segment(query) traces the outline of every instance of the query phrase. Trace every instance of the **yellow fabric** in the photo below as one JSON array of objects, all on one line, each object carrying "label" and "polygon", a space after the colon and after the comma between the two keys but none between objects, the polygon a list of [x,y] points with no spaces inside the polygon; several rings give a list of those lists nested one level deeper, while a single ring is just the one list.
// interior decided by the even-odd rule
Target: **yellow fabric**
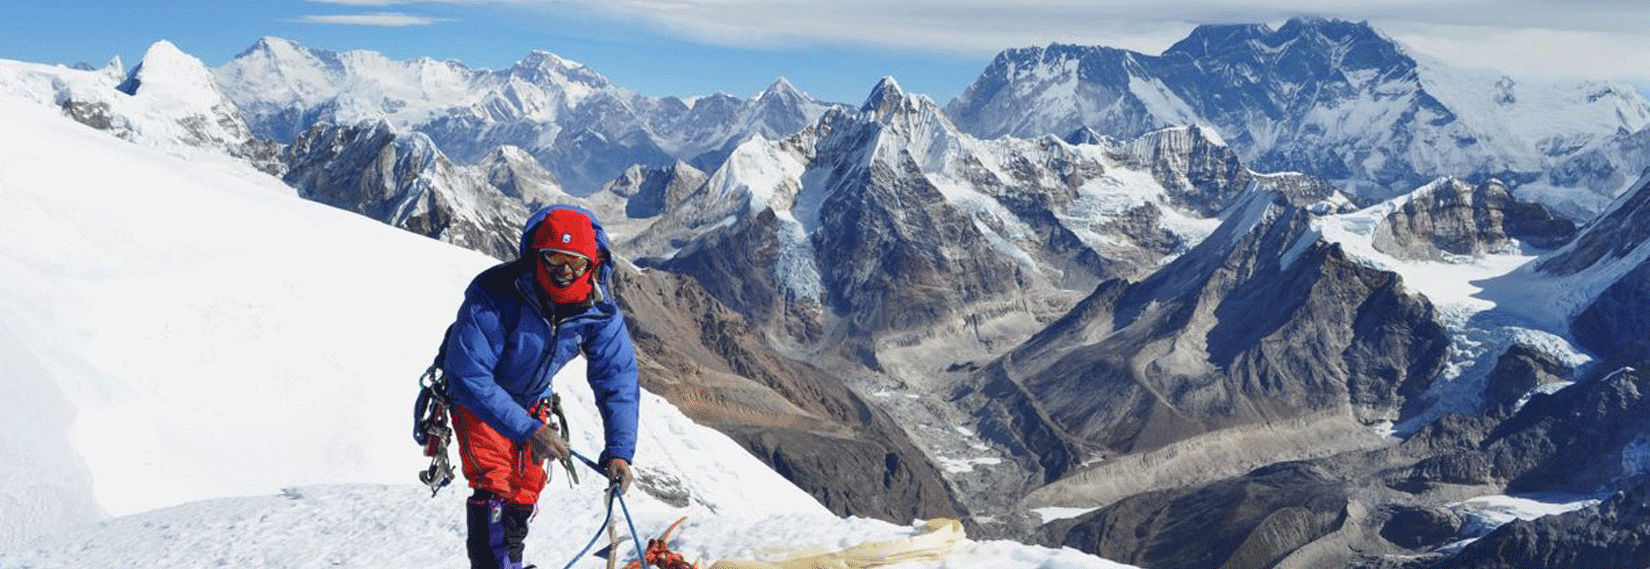
[{"label": "yellow fabric", "polygon": [[949,519],[936,519],[925,522],[921,527],[922,531],[916,535],[884,541],[872,542],[835,552],[800,556],[785,560],[767,562],[737,559],[727,559],[716,562],[710,569],[863,569],[910,561],[936,560],[947,555],[966,536],[960,521]]}]

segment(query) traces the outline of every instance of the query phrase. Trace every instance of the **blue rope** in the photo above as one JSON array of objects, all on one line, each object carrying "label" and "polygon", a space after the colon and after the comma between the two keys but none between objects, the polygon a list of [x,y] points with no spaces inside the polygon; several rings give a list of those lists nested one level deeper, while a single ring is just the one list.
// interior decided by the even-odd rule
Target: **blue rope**
[{"label": "blue rope", "polygon": [[585,556],[599,539],[608,526],[611,521],[613,510],[612,512],[611,502],[609,502],[606,512],[606,516],[596,533],[586,545],[565,565],[563,569],[571,569],[573,565]]},{"label": "blue rope", "polygon": [[[619,503],[630,531],[636,548],[638,561],[644,569],[647,565],[644,548],[641,543],[632,518],[625,503],[621,489],[617,484],[609,487],[606,501],[606,514],[604,520],[594,535],[584,548],[567,563],[563,569],[569,569],[586,555],[606,530],[612,520],[613,512],[612,504],[615,500]],[[573,450],[571,454],[599,474],[607,474],[599,465],[585,456]]]},{"label": "blue rope", "polygon": [[[647,566],[645,551],[639,539],[639,535],[635,527],[627,506],[623,499],[622,493],[615,486],[613,493],[620,505],[625,517],[637,550],[638,559],[643,569]],[[611,504],[609,504],[609,509],[611,512]]]}]

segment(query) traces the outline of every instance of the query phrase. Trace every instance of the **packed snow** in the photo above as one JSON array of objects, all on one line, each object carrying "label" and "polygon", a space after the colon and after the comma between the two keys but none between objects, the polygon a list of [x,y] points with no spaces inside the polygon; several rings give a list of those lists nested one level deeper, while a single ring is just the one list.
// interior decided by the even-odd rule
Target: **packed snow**
[{"label": "packed snow", "polygon": [[[191,162],[81,126],[39,103],[0,94],[0,291],[0,355],[8,371],[7,394],[0,404],[0,567],[264,567],[462,567],[462,487],[431,497],[413,475],[426,464],[409,435],[415,380],[427,365],[469,279],[492,259],[296,197],[276,180],[242,166]],[[690,559],[772,558],[798,547],[832,549],[914,533],[908,526],[858,518],[839,519],[719,433],[692,423],[661,397],[647,395],[636,466],[639,482],[627,501],[638,531],[650,538],[681,516],[689,518],[674,545]],[[601,521],[600,487],[587,472],[576,488],[559,472],[548,488],[528,546],[529,562],[558,567],[583,545]],[[942,560],[901,564],[901,568],[979,567],[1069,569],[1122,567],[1086,554],[1003,541],[965,542]],[[598,424],[577,362],[556,379],[557,389],[572,398],[573,447],[594,454]],[[599,567],[603,561],[588,557],[579,567]]]},{"label": "packed snow", "polygon": [[1508,522],[1515,520],[1532,520],[1551,515],[1556,515],[1595,506],[1601,502],[1597,497],[1588,496],[1551,494],[1553,495],[1497,495],[1477,497],[1448,505],[1449,509],[1463,520],[1462,533],[1473,537],[1442,547],[1441,552],[1453,553]]},{"label": "packed snow", "polygon": [[85,71],[56,66],[0,59],[0,92],[52,108],[75,105],[86,120],[107,122],[106,129],[125,139],[191,159],[220,160],[226,148],[244,143],[249,135],[245,125],[233,112],[231,105],[214,84],[204,64],[168,42],[159,41],[147,51],[144,63],[135,72],[135,95],[117,90],[127,76],[113,66],[95,71]]}]

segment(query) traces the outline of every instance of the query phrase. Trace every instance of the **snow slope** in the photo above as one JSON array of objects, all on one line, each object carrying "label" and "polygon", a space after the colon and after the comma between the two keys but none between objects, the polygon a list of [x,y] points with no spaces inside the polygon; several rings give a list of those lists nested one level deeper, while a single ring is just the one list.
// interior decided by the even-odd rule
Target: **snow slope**
[{"label": "snow slope", "polygon": [[119,69],[118,59],[102,70],[86,71],[56,66],[0,59],[0,92],[65,110],[120,137],[190,159],[233,161],[223,155],[244,156],[253,152],[250,131],[218,88],[204,64],[165,40],[155,42],[129,77]]},{"label": "snow slope", "polygon": [[[461,567],[462,490],[450,490],[433,499],[412,481],[424,462],[408,436],[414,380],[427,364],[466,284],[491,259],[292,196],[291,190],[245,166],[189,162],[82,126],[35,102],[0,96],[0,364],[6,369],[0,414],[0,567],[161,567]],[[693,424],[662,399],[646,396],[637,476],[656,493],[686,500],[682,508],[634,491],[631,506],[641,533],[652,535],[683,514],[691,518],[677,547],[691,558],[756,557],[773,548],[814,545],[832,548],[912,533],[910,529],[873,520],[837,518],[719,433]],[[571,488],[559,475],[547,491],[528,553],[543,566],[559,565],[586,540],[599,521],[597,483]],[[1113,568],[1119,565],[1083,554],[1006,542],[965,542],[949,559],[904,567]],[[576,363],[556,381],[572,399],[575,448],[595,452],[595,419]]]}]

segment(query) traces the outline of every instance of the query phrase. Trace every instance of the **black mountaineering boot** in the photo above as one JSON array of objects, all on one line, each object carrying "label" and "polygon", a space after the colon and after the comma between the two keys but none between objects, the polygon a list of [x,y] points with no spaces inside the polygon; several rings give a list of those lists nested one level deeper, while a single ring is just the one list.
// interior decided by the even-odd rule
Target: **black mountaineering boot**
[{"label": "black mountaineering boot", "polygon": [[534,513],[534,506],[528,505],[505,503],[503,510],[503,529],[507,550],[516,567],[520,567],[522,562],[526,537],[528,533],[528,525]]},{"label": "black mountaineering boot", "polygon": [[511,511],[520,507],[498,500],[492,493],[478,489],[466,502],[467,538],[467,551],[472,569],[521,569],[521,558],[525,533],[525,517],[520,520],[519,529],[512,529],[513,521],[506,521],[516,517]]}]

